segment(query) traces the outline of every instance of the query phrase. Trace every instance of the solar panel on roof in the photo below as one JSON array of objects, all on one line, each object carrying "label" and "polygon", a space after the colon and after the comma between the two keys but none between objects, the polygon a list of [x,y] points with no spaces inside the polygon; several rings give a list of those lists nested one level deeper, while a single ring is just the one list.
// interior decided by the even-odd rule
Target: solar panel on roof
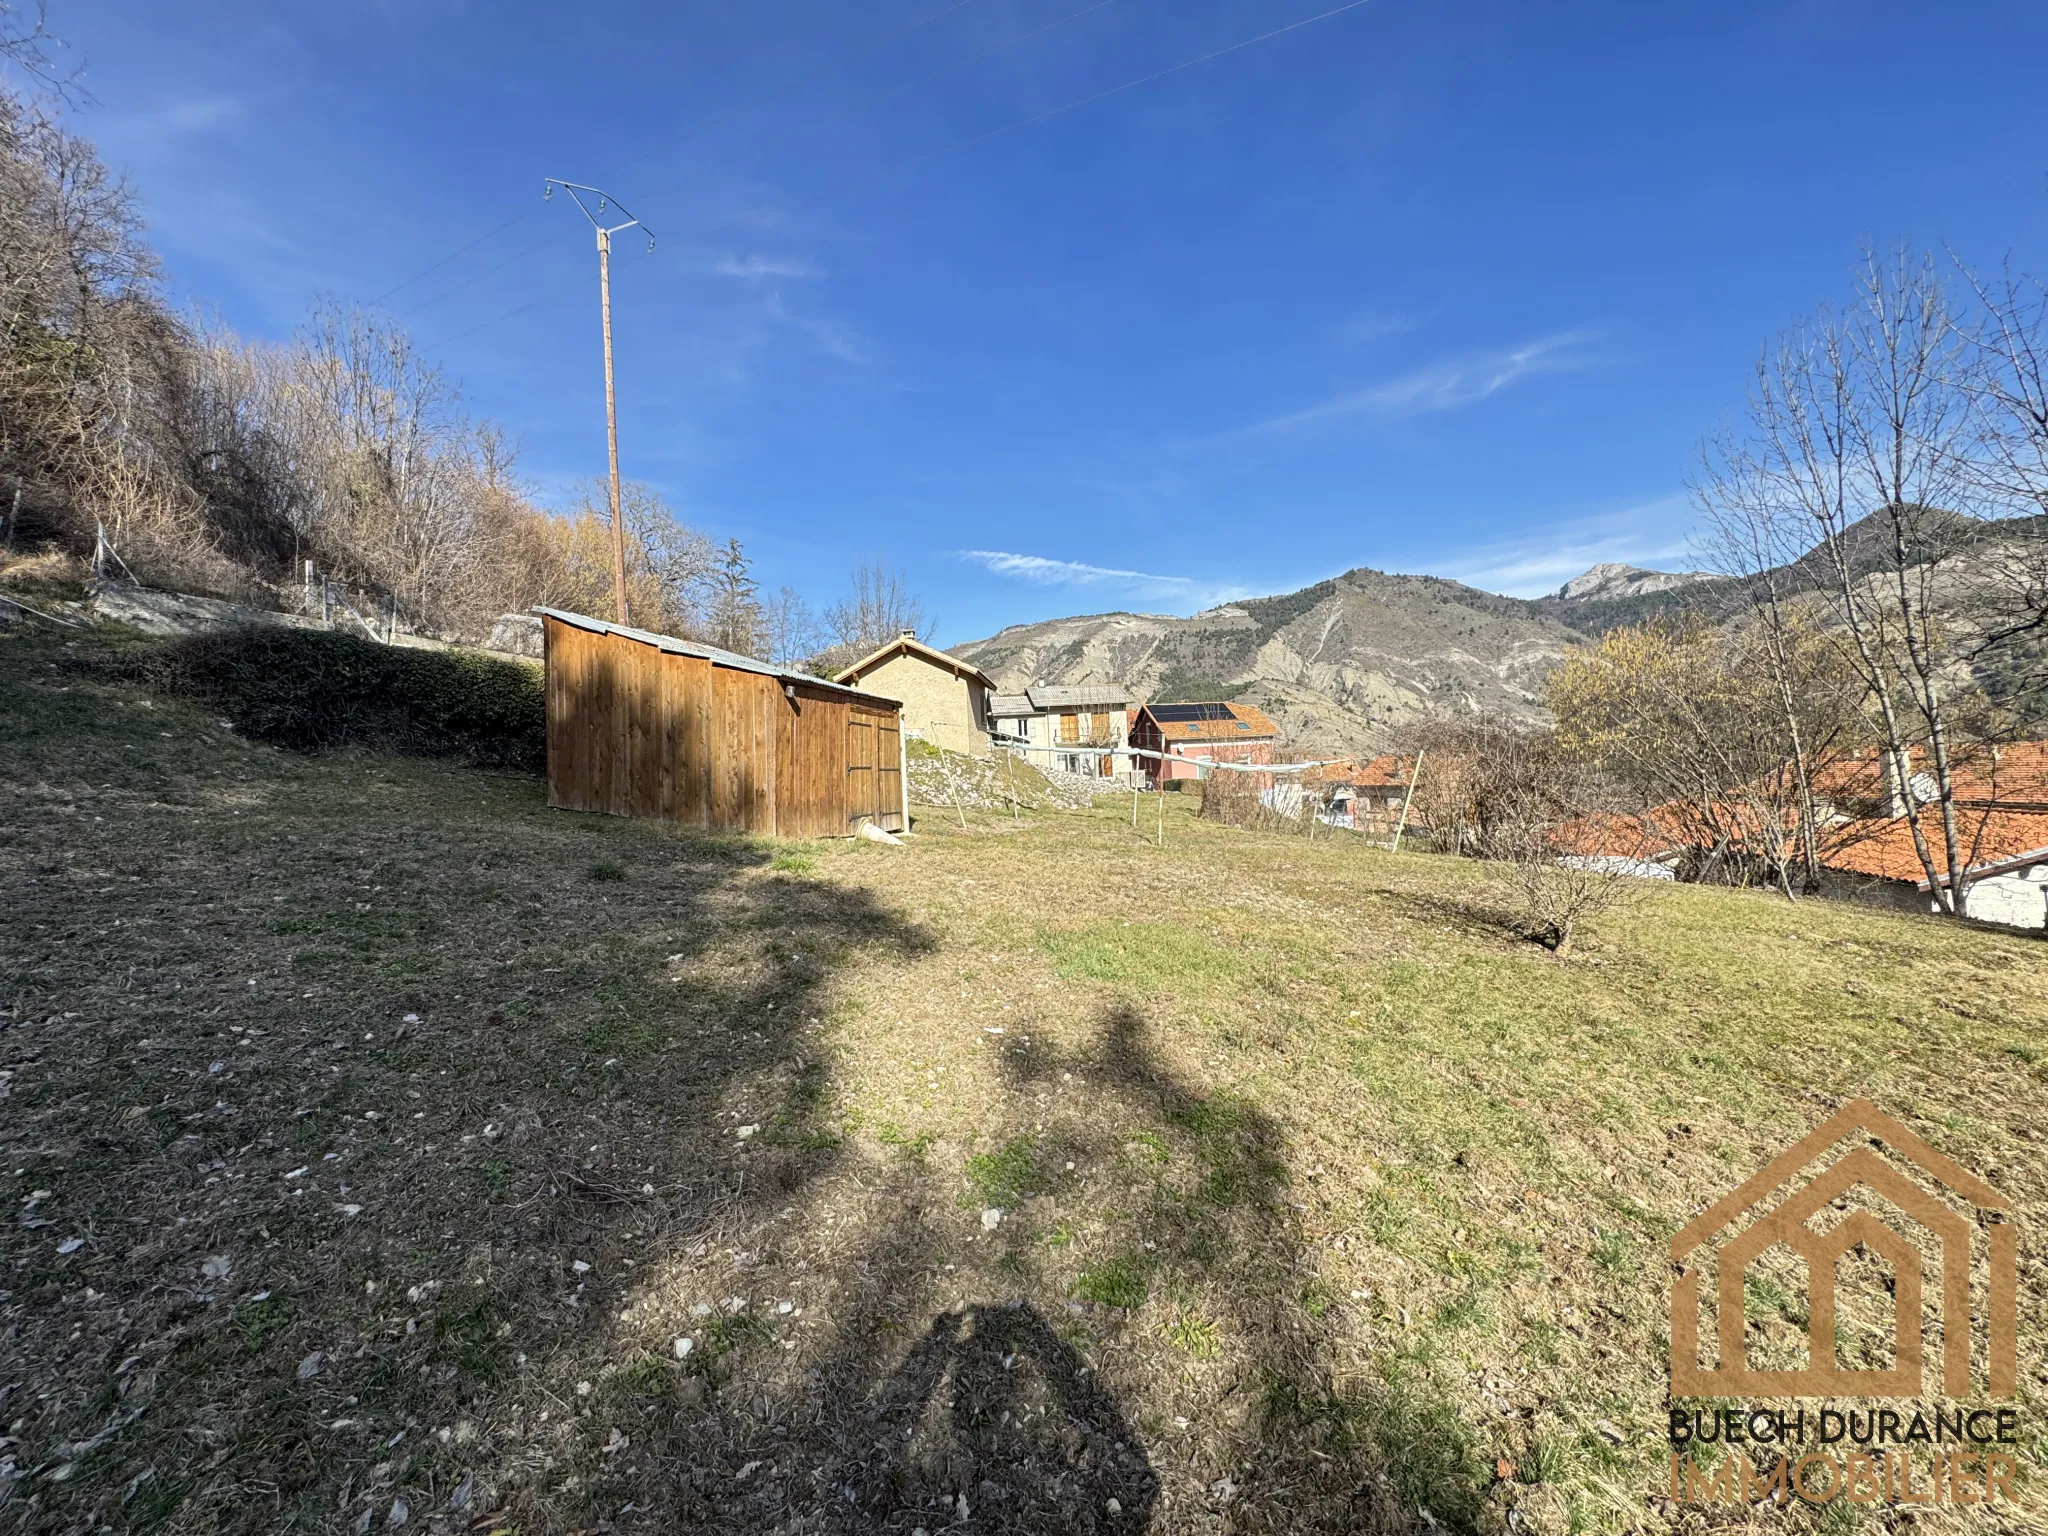
[{"label": "solar panel on roof", "polygon": [[1220,703],[1158,704],[1151,707],[1152,718],[1162,723],[1181,723],[1233,719],[1228,705]]}]

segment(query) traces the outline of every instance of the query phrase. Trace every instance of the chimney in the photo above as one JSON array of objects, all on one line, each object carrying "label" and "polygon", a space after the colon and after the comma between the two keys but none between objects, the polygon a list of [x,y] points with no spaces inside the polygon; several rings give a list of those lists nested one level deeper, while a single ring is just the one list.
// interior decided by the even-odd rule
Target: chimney
[{"label": "chimney", "polygon": [[916,639],[916,630],[913,628],[904,628],[899,631],[899,639],[912,640]]}]

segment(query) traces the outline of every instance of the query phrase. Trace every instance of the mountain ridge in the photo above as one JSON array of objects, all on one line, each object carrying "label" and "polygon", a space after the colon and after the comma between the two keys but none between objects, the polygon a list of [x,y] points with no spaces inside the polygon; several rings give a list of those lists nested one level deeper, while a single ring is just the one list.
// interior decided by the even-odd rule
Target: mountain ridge
[{"label": "mountain ridge", "polygon": [[1033,683],[1122,682],[1144,703],[1174,697],[1241,698],[1268,711],[1298,743],[1324,750],[1373,751],[1403,724],[1434,714],[1484,711],[1533,724],[1545,718],[1540,686],[1552,667],[1586,638],[1528,601],[1489,593],[1441,577],[1395,574],[1359,567],[1290,593],[1238,600],[1184,618],[1119,610],[1015,625],[952,649],[990,674],[1005,692]]},{"label": "mountain ridge", "polygon": [[[1406,723],[1438,714],[1481,713],[1519,725],[1548,723],[1542,688],[1550,670],[1565,657],[1617,628],[1689,614],[1711,624],[1735,621],[1753,606],[1746,579],[1703,572],[1665,572],[1603,562],[1541,598],[1513,598],[1436,576],[1391,574],[1361,566],[1290,593],[1237,600],[1185,618],[1118,611],[1020,624],[953,648],[1011,692],[1032,682],[1115,682],[1130,686],[1137,702],[1240,698],[1264,708],[1300,747],[1351,752],[1379,751]],[[2009,560],[2015,546],[2048,537],[2048,514],[1986,525],[1951,513],[1927,521],[1911,563],[1947,559],[1936,583],[1938,604],[1959,623],[1979,622],[1969,595],[1971,562]],[[2048,636],[2027,631],[1969,662],[1969,676],[1993,703],[2048,713]],[[1809,550],[1770,574],[1777,600],[1807,606],[1832,579],[1817,550]],[[1873,579],[1890,559],[1878,513],[1845,530],[1852,577]]]}]

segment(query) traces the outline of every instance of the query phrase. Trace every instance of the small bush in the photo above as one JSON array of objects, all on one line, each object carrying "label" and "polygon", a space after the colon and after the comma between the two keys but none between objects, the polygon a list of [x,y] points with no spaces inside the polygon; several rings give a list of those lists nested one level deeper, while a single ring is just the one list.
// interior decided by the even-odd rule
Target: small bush
[{"label": "small bush", "polygon": [[479,766],[541,772],[545,765],[545,719],[541,674],[534,668],[469,653],[391,646],[332,632],[255,626],[183,637],[166,645],[148,668],[152,684],[217,710],[247,736],[303,753],[353,747],[412,755],[455,757]]}]

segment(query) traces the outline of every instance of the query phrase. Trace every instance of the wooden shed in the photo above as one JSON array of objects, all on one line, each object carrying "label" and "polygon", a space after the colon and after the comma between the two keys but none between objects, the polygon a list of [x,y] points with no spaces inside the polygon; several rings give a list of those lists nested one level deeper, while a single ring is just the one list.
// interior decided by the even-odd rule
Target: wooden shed
[{"label": "wooden shed", "polygon": [[854,835],[864,821],[894,832],[905,828],[903,748],[897,702],[704,645],[554,609],[539,609],[544,628],[548,800],[555,807],[672,820],[688,826],[789,837]]}]

